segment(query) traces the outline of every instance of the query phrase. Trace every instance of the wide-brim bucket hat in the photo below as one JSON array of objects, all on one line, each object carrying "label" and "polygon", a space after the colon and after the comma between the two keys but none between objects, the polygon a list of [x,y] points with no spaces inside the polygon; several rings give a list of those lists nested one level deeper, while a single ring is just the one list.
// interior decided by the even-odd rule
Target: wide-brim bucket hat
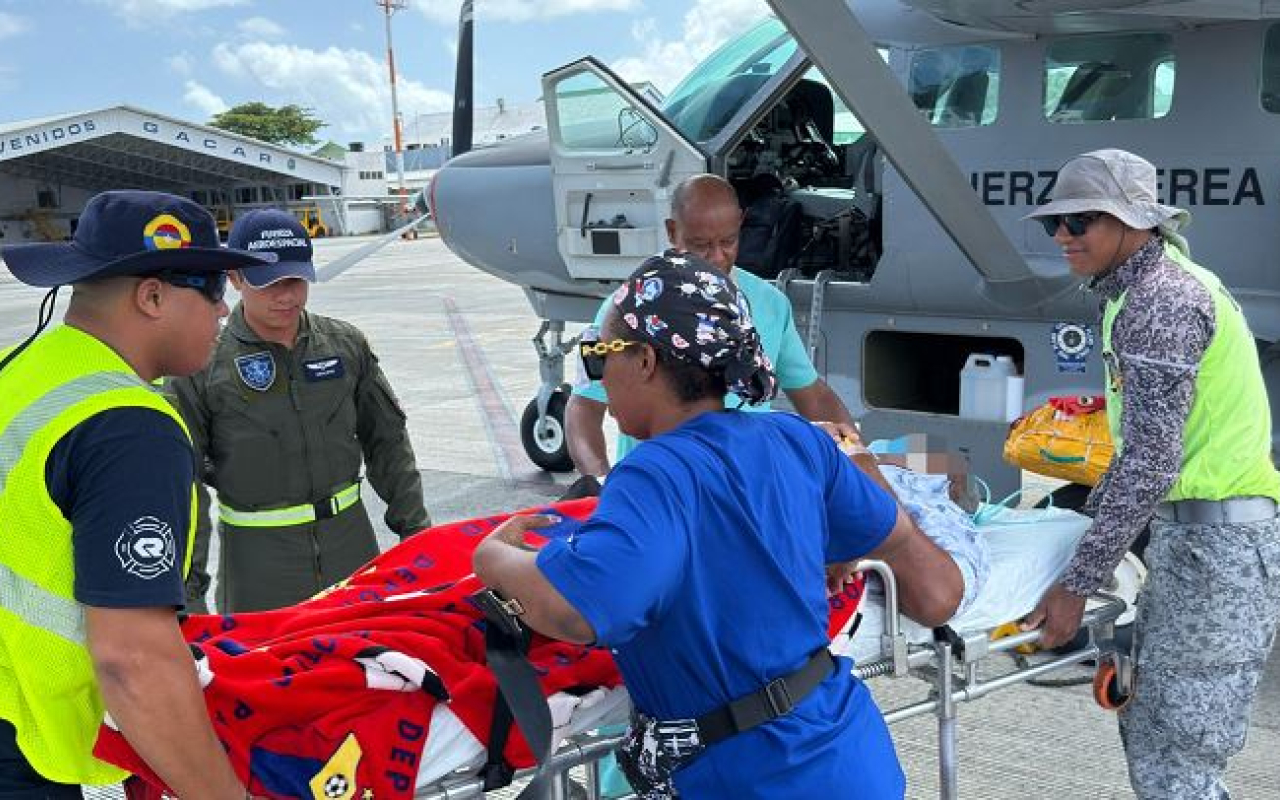
[{"label": "wide-brim bucket hat", "polygon": [[1131,228],[1142,230],[1160,228],[1176,232],[1190,224],[1191,216],[1187,210],[1158,202],[1156,167],[1150,162],[1130,152],[1118,149],[1102,149],[1077,156],[1064,163],[1059,170],[1051,201],[1026,215],[1024,219],[1098,211],[1112,215]]},{"label": "wide-brim bucket hat", "polygon": [[207,210],[191,200],[170,194],[133,190],[104,192],[91,198],[81,213],[72,242],[7,245],[0,248],[0,257],[19,282],[38,287],[55,287],[89,280],[126,275],[142,275],[165,271],[214,272],[275,263],[275,254],[257,254],[220,246],[215,221]]}]

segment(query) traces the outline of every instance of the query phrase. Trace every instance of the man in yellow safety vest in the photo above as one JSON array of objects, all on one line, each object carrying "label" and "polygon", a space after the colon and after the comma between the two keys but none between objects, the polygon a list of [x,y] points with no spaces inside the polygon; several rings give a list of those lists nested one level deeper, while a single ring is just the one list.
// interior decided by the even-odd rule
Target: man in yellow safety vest
[{"label": "man in yellow safety vest", "polygon": [[[247,791],[224,754],[207,715],[191,654],[177,624],[194,515],[194,459],[186,427],[154,384],[162,376],[191,374],[205,366],[228,308],[222,300],[227,270],[267,263],[268,259],[220,247],[214,220],[202,207],[184,198],[152,192],[123,191],[98,194],[85,206],[72,242],[0,247],[0,257],[19,282],[49,289],[35,335],[0,352],[0,797],[80,798],[80,785],[118,783],[126,773],[93,757],[92,747],[105,715],[177,796],[242,800]],[[59,286],[74,287],[64,323],[44,332]]]}]

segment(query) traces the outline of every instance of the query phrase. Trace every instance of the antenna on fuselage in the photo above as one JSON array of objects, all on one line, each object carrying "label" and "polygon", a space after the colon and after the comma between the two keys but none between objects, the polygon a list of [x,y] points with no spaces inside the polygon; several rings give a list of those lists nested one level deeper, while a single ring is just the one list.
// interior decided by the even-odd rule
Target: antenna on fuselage
[{"label": "antenna on fuselage", "polygon": [[455,157],[469,151],[472,147],[473,127],[473,0],[463,0],[460,13],[452,125],[452,151],[451,155]]}]

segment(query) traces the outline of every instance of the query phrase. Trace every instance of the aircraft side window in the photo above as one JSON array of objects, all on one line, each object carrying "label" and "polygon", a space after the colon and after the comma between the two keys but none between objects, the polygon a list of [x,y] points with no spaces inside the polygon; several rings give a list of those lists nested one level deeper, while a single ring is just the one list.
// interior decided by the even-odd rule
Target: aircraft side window
[{"label": "aircraft side window", "polygon": [[933,126],[945,128],[973,127],[992,124],[997,118],[1000,53],[996,47],[975,45],[924,49],[913,54],[908,77],[908,91],[916,106]]},{"label": "aircraft side window", "polygon": [[1046,57],[1044,72],[1044,114],[1049,121],[1060,123],[1083,123],[1130,119],[1157,119],[1165,116],[1171,108],[1174,97],[1176,66],[1170,38],[1167,34],[1124,34],[1120,35],[1082,37],[1059,40],[1050,47]]},{"label": "aircraft side window", "polygon": [[657,132],[626,99],[593,73],[579,72],[558,81],[554,88],[560,127],[560,144],[567,149],[580,150],[646,150],[657,142]]},{"label": "aircraft side window", "polygon": [[1262,68],[1260,86],[1260,101],[1264,110],[1271,113],[1280,114],[1280,25],[1274,25],[1268,29],[1265,39],[1262,61]]}]

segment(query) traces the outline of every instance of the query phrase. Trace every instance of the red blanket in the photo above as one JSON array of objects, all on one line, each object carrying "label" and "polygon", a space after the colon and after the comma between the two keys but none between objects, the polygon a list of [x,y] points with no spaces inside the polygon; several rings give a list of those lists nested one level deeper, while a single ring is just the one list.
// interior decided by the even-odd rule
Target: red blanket
[{"label": "red blanket", "polygon": [[[192,646],[211,719],[235,769],[253,793],[275,798],[411,798],[434,706],[443,700],[478,739],[487,743],[496,683],[485,662],[482,614],[465,599],[482,587],[471,572],[471,552],[479,541],[510,514],[437,526],[413,537],[375,559],[350,579],[314,599],[280,610],[224,616],[190,616],[183,622],[183,633]],[[617,686],[622,681],[607,650],[588,648],[535,636],[530,653],[545,693]],[[95,751],[99,757],[137,774],[158,794],[164,788],[118,732],[104,724]],[[837,631],[855,613],[862,586],[857,582],[832,601],[831,632]],[[516,729],[503,753],[515,768],[533,765],[529,749]],[[538,509],[584,519],[595,507],[596,499],[590,498]]]}]

